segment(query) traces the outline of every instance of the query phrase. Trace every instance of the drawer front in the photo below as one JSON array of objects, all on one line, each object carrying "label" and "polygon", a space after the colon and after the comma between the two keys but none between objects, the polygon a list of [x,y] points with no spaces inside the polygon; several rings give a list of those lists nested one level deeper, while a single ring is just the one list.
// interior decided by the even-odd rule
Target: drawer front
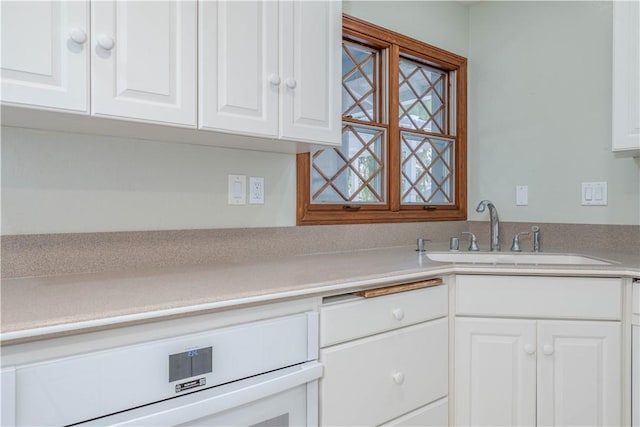
[{"label": "drawer front", "polygon": [[367,299],[363,298],[349,302],[329,304],[322,307],[320,316],[321,322],[320,330],[321,335],[320,346],[324,347],[351,340],[446,316],[448,312],[448,287],[444,285]]},{"label": "drawer front", "polygon": [[324,377],[320,380],[320,409],[321,425],[347,426],[354,425],[380,425],[447,395],[448,389],[448,324],[447,317],[328,348],[321,350],[321,359],[325,367]]},{"label": "drawer front", "polygon": [[508,276],[474,276],[462,275],[456,278],[456,315],[521,317],[611,320],[621,320],[622,300],[622,283],[621,279],[599,278]]},{"label": "drawer front", "polygon": [[412,426],[431,427],[440,427],[448,425],[448,399],[445,398],[432,403],[383,425],[385,427],[408,427]]}]

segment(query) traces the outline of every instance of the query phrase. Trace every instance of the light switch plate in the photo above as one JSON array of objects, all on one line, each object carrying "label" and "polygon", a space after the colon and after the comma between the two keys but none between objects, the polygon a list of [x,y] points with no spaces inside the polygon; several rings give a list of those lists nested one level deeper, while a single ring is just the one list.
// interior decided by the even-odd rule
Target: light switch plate
[{"label": "light switch plate", "polygon": [[228,205],[246,205],[246,188],[247,180],[245,175],[228,175]]},{"label": "light switch plate", "polygon": [[526,185],[519,185],[517,186],[516,187],[516,206],[527,206],[528,204],[528,186]]},{"label": "light switch plate", "polygon": [[608,199],[607,182],[583,182],[581,189],[581,204],[584,206],[603,206],[608,204]]}]

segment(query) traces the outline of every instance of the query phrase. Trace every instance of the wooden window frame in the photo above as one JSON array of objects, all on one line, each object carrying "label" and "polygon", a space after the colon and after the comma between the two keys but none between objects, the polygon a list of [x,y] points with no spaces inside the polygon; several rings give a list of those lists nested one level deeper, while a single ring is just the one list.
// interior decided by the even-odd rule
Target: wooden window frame
[{"label": "wooden window frame", "polygon": [[[310,198],[311,179],[310,168],[310,153],[298,153],[297,158],[297,201],[296,216],[298,225],[344,224],[467,220],[467,60],[463,57],[406,36],[347,15],[343,15],[343,34],[350,39],[382,49],[387,49],[389,58],[388,62],[387,89],[386,100],[387,107],[381,106],[389,117],[387,128],[389,142],[386,169],[387,181],[386,186],[387,204],[312,204]],[[400,130],[399,121],[394,119],[398,112],[399,94],[399,79],[388,77],[399,75],[399,59],[401,55],[418,59],[439,69],[455,73],[455,102],[451,97],[451,86],[448,86],[450,105],[455,105],[454,180],[454,203],[450,205],[402,205],[400,190]],[[343,118],[344,123],[369,124],[358,120]]]}]

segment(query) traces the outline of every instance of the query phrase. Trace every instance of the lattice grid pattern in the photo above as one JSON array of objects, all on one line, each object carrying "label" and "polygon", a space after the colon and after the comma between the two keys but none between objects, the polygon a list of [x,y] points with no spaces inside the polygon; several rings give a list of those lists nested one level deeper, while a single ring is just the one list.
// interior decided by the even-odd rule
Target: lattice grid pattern
[{"label": "lattice grid pattern", "polygon": [[377,69],[378,51],[361,46],[353,43],[343,42],[342,68],[343,72],[342,83],[342,116],[373,122],[378,120],[377,98],[378,94],[378,73]]},{"label": "lattice grid pattern", "polygon": [[403,204],[454,204],[454,198],[452,182],[454,173],[453,160],[454,141],[447,139],[410,133],[402,131],[401,136],[401,191]]},{"label": "lattice grid pattern", "polygon": [[386,149],[385,145],[386,137],[384,129],[344,124],[343,129],[342,147],[338,148],[318,150],[311,155],[311,185],[312,203],[340,203],[349,202],[372,203],[384,203],[385,199],[384,189],[385,177]]},{"label": "lattice grid pattern", "polygon": [[443,134],[447,134],[447,90],[447,73],[405,58],[401,58],[399,66],[399,121],[402,128],[418,130]]}]

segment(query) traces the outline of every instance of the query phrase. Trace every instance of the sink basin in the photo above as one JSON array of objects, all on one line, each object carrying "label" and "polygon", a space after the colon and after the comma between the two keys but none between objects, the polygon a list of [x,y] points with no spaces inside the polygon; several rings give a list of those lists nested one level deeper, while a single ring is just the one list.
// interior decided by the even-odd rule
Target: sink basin
[{"label": "sink basin", "polygon": [[537,253],[506,253],[484,252],[426,252],[426,255],[430,260],[440,262],[463,263],[502,264],[540,264],[563,265],[612,265],[613,262],[601,259],[581,255],[571,254]]}]

